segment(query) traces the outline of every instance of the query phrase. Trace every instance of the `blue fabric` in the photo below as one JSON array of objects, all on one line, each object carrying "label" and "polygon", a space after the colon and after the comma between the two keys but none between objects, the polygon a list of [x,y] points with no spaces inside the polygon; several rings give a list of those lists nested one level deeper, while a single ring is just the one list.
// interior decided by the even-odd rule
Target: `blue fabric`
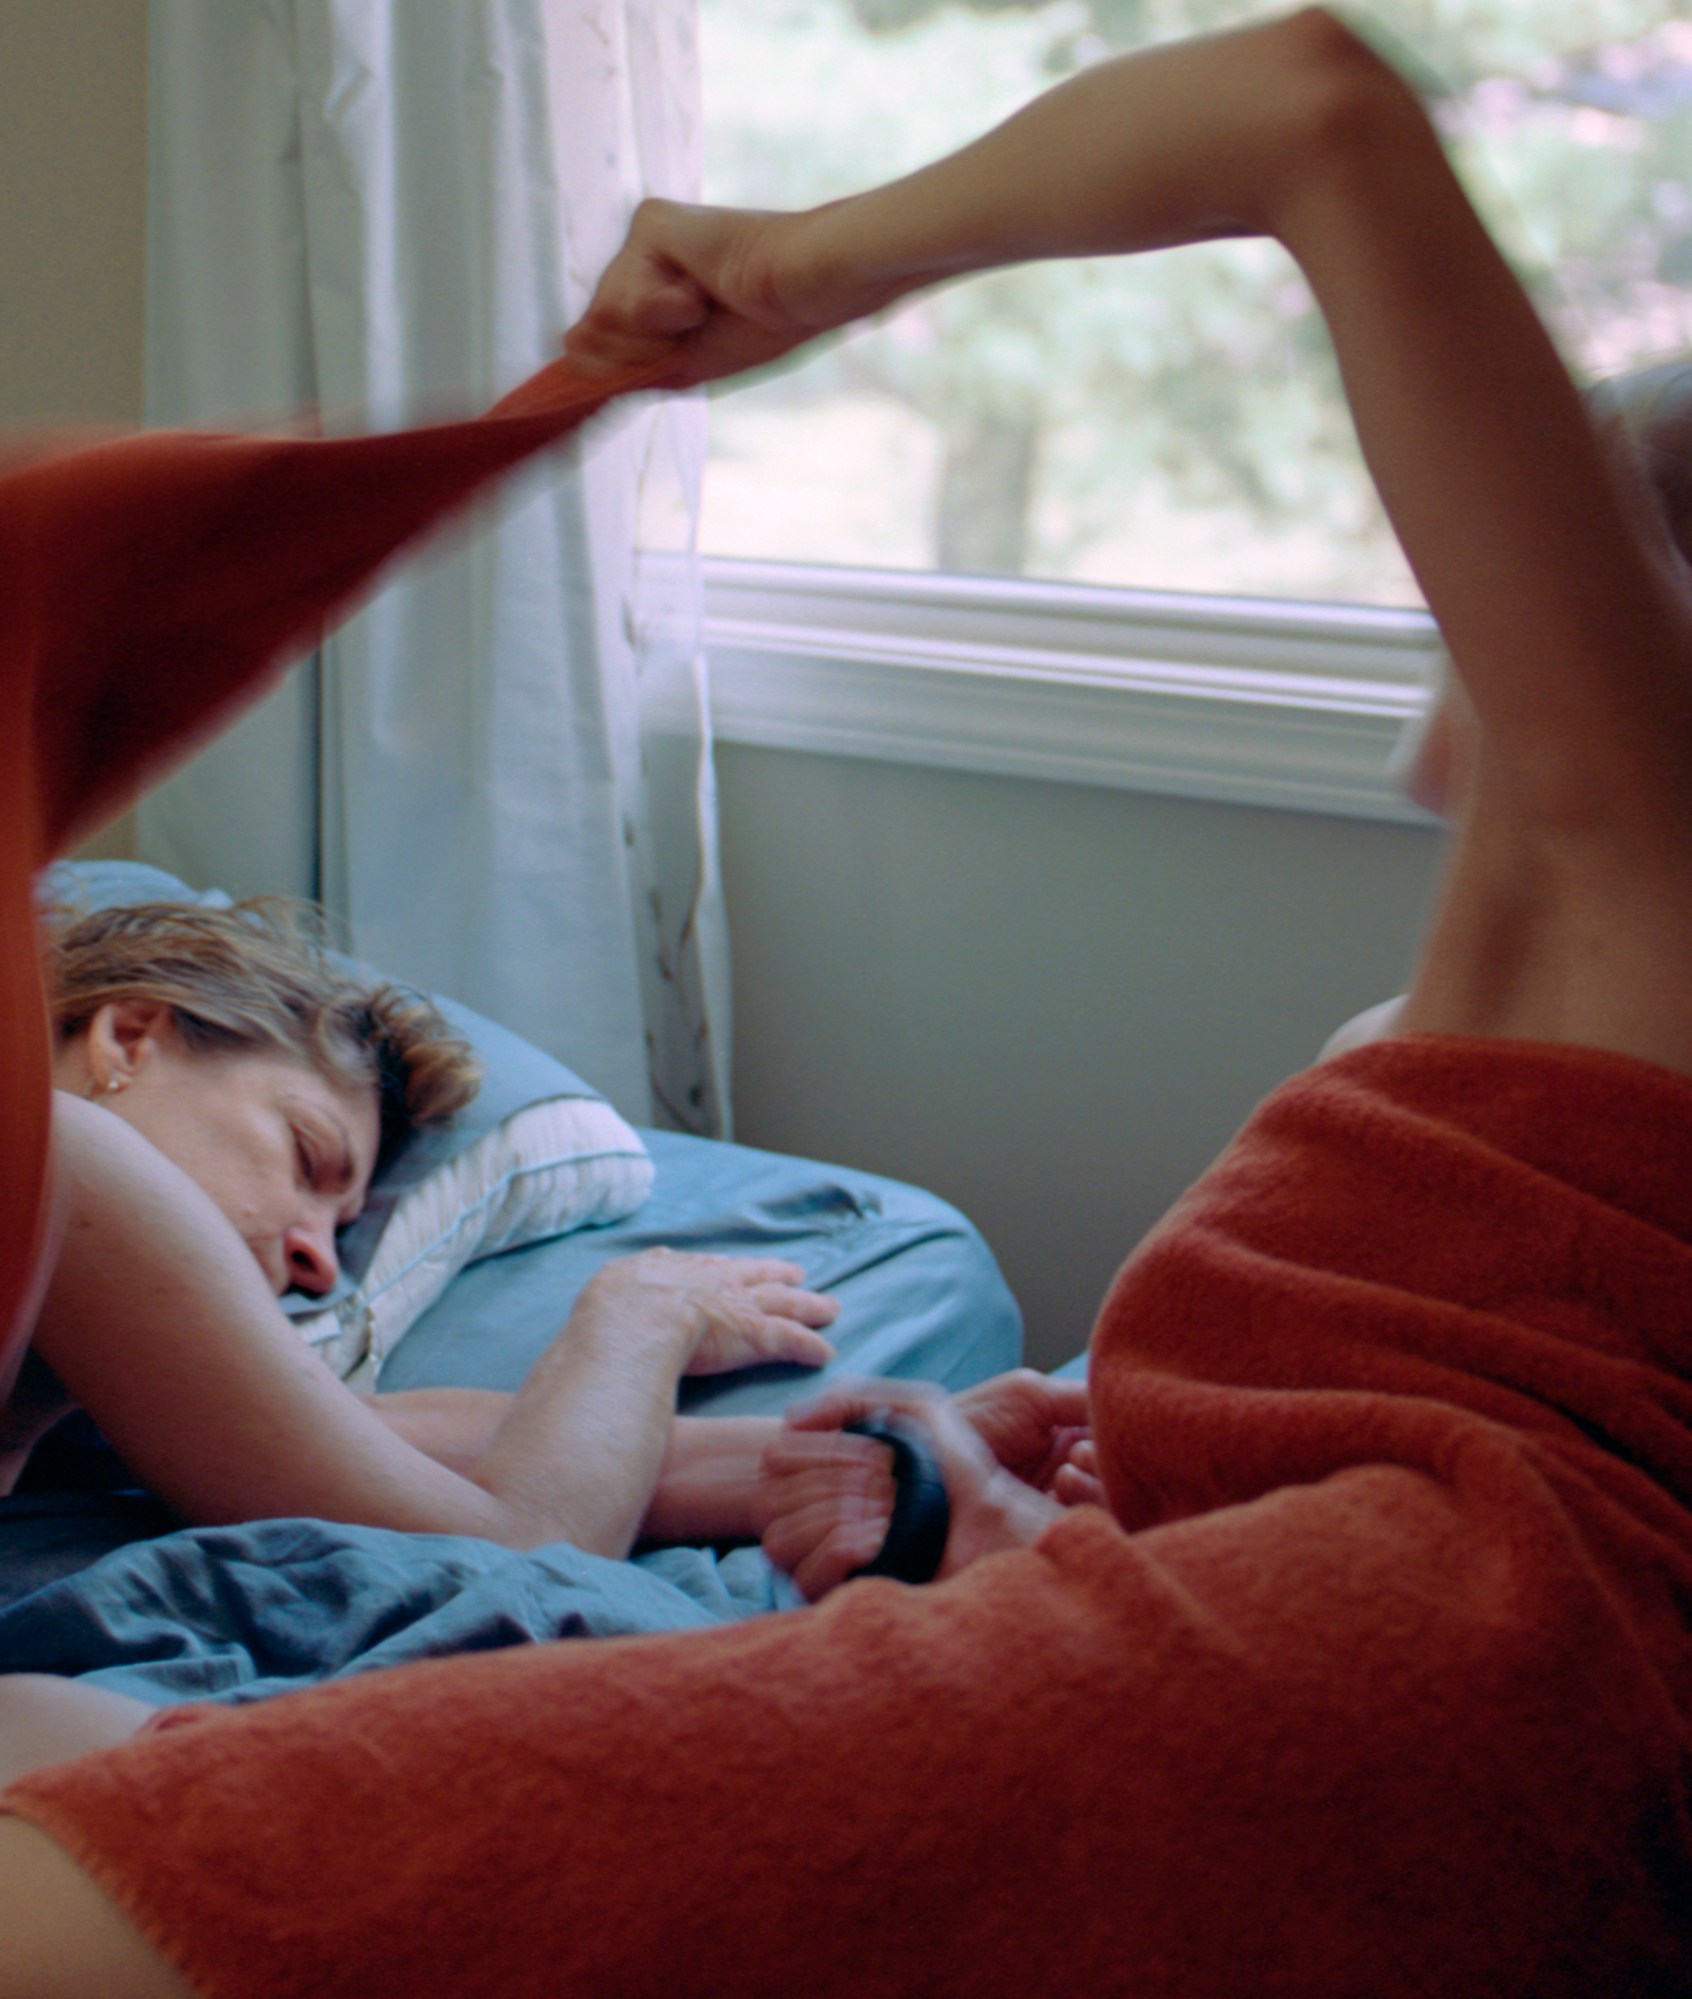
[{"label": "blue fabric", "polygon": [[842,1312],[829,1331],[839,1358],[821,1373],[792,1367],[769,1367],[682,1383],[681,1409],[698,1414],[774,1414],[833,1374],[900,1376],[961,1387],[1019,1363],[1023,1333],[1018,1308],[980,1235],[957,1210],[928,1193],[892,1180],[755,1149],[658,1131],[642,1132],[657,1170],[653,1192],[637,1214],[609,1227],[585,1230],[497,1256],[465,1269],[400,1342],[380,1376],[382,1390],[449,1385],[513,1388],[564,1322],[579,1290],[603,1263],[653,1245],[785,1258],[802,1267],[807,1285],[838,1297]]},{"label": "blue fabric", "polygon": [[[224,1528],[184,1530],[113,1551],[91,1566],[50,1581],[21,1561],[0,1562],[0,1669],[77,1677],[161,1705],[194,1700],[253,1701],[332,1678],[433,1657],[547,1640],[689,1630],[797,1605],[799,1597],[758,1551],[668,1550],[617,1562],[562,1545],[521,1554],[481,1540],[283,1519]],[[86,1530],[99,1510],[89,1507],[81,1515]],[[114,1531],[134,1523],[112,1514]]]}]

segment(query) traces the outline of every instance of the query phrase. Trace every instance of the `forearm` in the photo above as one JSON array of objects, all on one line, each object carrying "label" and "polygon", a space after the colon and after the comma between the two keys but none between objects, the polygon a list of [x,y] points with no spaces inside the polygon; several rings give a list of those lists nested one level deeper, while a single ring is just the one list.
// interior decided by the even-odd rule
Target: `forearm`
[{"label": "forearm", "polygon": [[760,1473],[765,1448],[782,1426],[775,1417],[693,1418],[678,1416],[672,1421],[657,1483],[641,1527],[642,1538],[672,1544],[750,1542],[760,1539],[770,1515],[770,1488]]},{"label": "forearm", "polygon": [[1468,201],[1414,92],[1339,21],[1310,9],[1275,21],[1100,63],[1044,95],[971,146],[889,185],[809,213],[772,232],[769,292],[801,323],[833,326],[933,282],[1015,261],[1135,252],[1232,234],[1277,238],[1299,264],[1327,318],[1363,449],[1391,519],[1492,738],[1553,812],[1571,778],[1580,799],[1631,793],[1629,779],[1688,723],[1691,642],[1677,586],[1654,555],[1552,340]]},{"label": "forearm", "polygon": [[[760,1478],[761,1456],[780,1423],[774,1417],[700,1418],[672,1417],[655,1485],[639,1530],[640,1539],[670,1544],[755,1542],[761,1535],[769,1514],[767,1483]],[[507,1392],[444,1388],[366,1396],[365,1405],[412,1447],[468,1478],[477,1476],[513,1401]]]},{"label": "forearm", "polygon": [[[588,1356],[583,1344],[543,1369],[535,1392],[515,1402],[470,1478],[416,1450],[330,1374],[281,1313],[246,1245],[198,1187],[128,1127],[92,1105],[62,1098],[55,1104],[55,1138],[65,1220],[63,1238],[35,1328],[36,1350],[148,1487],[191,1522],[208,1524],[300,1515],[408,1530],[469,1534],[520,1547],[569,1538],[593,1547],[632,1536],[662,1453],[678,1361],[670,1348],[651,1354],[633,1396],[621,1403],[589,1388],[589,1411],[611,1404],[605,1420],[621,1421],[630,1399],[645,1413],[648,1468],[603,1467],[589,1412],[585,1440],[562,1409]],[[622,1492],[623,1525],[609,1528],[597,1481]],[[630,1371],[612,1360],[604,1371],[620,1379]]]},{"label": "forearm", "polygon": [[556,1518],[567,1523],[563,1531],[543,1538],[567,1539],[588,1551],[620,1557],[633,1545],[657,1483],[674,1419],[675,1390],[691,1348],[674,1327],[605,1322],[579,1307],[565,1331],[542,1356],[510,1404],[472,1476],[479,1485],[538,1521]]},{"label": "forearm", "polygon": [[1667,734],[1668,707],[1685,723],[1687,628],[1675,586],[1549,333],[1468,200],[1426,114],[1406,87],[1360,49],[1330,77],[1329,113],[1302,171],[1278,190],[1269,223],[1308,279],[1334,343],[1359,439],[1377,488],[1494,748],[1509,760],[1520,798],[1555,815],[1572,778],[1575,804],[1601,793],[1627,797]]},{"label": "forearm", "polygon": [[507,1392],[464,1388],[437,1388],[374,1394],[360,1397],[368,1409],[412,1448],[465,1477],[472,1476],[483,1461],[513,1399]]},{"label": "forearm", "polygon": [[783,247],[772,285],[797,316],[834,324],[937,281],[1016,262],[1117,254],[1266,231],[1279,189],[1296,174],[1314,92],[1311,27],[1300,16],[1099,62],[1039,97],[975,143],[894,182],[808,213]]}]

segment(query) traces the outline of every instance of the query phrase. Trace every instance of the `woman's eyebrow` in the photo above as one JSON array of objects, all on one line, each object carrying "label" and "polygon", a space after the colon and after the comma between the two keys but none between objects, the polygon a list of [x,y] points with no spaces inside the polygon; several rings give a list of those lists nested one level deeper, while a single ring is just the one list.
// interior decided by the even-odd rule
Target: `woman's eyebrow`
[{"label": "woman's eyebrow", "polygon": [[328,1127],[333,1139],[330,1156],[325,1159],[320,1169],[323,1178],[338,1192],[346,1192],[356,1183],[358,1169],[350,1129],[337,1112],[307,1100],[297,1098],[288,1100],[295,1113]]}]

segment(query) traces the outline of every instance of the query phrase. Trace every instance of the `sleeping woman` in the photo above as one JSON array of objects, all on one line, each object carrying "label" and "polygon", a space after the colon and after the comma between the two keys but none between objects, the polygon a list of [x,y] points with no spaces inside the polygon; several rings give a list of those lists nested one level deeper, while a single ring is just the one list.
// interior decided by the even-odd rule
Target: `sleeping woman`
[{"label": "sleeping woman", "polygon": [[[65,918],[55,928],[46,966],[53,1023],[54,1134],[64,1205],[63,1233],[18,1382],[0,1413],[0,1481],[10,1487],[35,1441],[74,1405],[86,1409],[140,1479],[187,1520],[206,1524],[294,1514],[384,1526],[471,1533],[519,1547],[564,1540],[607,1555],[628,1552],[668,1460],[671,1486],[658,1508],[676,1534],[755,1537],[756,1523],[741,1523],[756,1473],[737,1426],[672,1425],[676,1379],[776,1359],[815,1366],[832,1353],[820,1332],[837,1310],[783,1261],[652,1251],[608,1265],[592,1280],[522,1391],[513,1398],[447,1390],[363,1399],[348,1391],[304,1345],[276,1301],[290,1286],[325,1294],[337,1280],[336,1233],[359,1213],[378,1160],[411,1128],[448,1120],[476,1089],[475,1058],[424,1000],[342,971],[288,904],[266,900],[228,910],[156,902]],[[715,1512],[688,1511],[686,1493],[714,1493]]]},{"label": "sleeping woman", "polygon": [[[1473,212],[1414,91],[1349,28],[1319,9],[1086,69],[968,148],[890,186],[799,215],[646,206],[566,350],[581,371],[633,367],[677,385],[734,374],[924,286],[1018,260],[1134,253],[1220,236],[1267,235],[1298,261],[1328,321],[1365,454],[1458,675],[1451,859],[1398,1030],[1287,1083],[1121,1272],[1092,1341],[1092,1421],[1108,1508],[1053,1509],[935,1415],[954,1523],[937,1587],[852,1584],[806,1615],[595,1648],[537,1647],[379,1674],[239,1712],[180,1711],[121,1747],[26,1777],[0,1823],[0,1994],[148,1995],[694,1993],[1310,1999],[1571,1999],[1692,1989],[1692,1630],[1692,1007],[1692,616],[1684,569],[1630,462],[1607,447],[1529,302]],[[830,1427],[851,1411],[844,1395],[792,1426],[791,1516],[827,1574],[840,1506]]]}]

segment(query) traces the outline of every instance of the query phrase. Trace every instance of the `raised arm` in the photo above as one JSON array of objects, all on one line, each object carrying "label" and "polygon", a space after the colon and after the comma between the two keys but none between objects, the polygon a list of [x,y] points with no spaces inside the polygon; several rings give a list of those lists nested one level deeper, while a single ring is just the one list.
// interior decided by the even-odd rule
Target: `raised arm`
[{"label": "raised arm", "polygon": [[1261,25],[1101,63],[1047,93],[973,145],[886,187],[793,216],[646,207],[566,349],[581,369],[664,361],[678,382],[734,372],[922,286],[1013,260],[1133,252],[1234,234],[1277,238],[1305,272],[1334,340],[1363,451],[1466,690],[1455,855],[1403,1019],[1403,1027],[1589,1044],[1692,1071],[1684,995],[1692,975],[1692,631],[1684,564],[1647,510],[1644,482],[1597,431],[1545,328],[1466,199],[1417,95],[1362,39],[1316,8]]},{"label": "raised arm", "polygon": [[281,1313],[255,1260],[209,1197],[136,1132],[92,1106],[61,1096],[55,1128],[66,1230],[35,1333],[35,1351],[96,1420],[137,1476],[188,1519],[206,1523],[296,1514],[407,1529],[470,1533],[521,1547],[562,1539],[601,1553],[624,1554],[636,1534],[663,1459],[678,1375],[773,1359],[816,1363],[832,1351],[815,1329],[834,1315],[833,1302],[795,1287],[798,1272],[787,1264],[653,1252],[606,1267],[583,1294],[568,1324],[508,1406],[486,1452],[466,1476],[416,1450],[334,1378]]},{"label": "raised arm", "polygon": [[1645,773],[1675,782],[1692,725],[1692,637],[1676,578],[1645,535],[1549,336],[1467,201],[1417,96],[1359,37],[1315,8],[1262,25],[1099,63],[1047,93],[971,146],[887,186],[799,215],[740,215],[649,203],[566,349],[586,369],[673,353],[676,380],[734,372],[933,282],[1019,260],[1116,254],[1247,233],[1277,237],[1302,267],[1332,330],[1365,457],[1519,803],[1545,817],[1629,808]]}]

